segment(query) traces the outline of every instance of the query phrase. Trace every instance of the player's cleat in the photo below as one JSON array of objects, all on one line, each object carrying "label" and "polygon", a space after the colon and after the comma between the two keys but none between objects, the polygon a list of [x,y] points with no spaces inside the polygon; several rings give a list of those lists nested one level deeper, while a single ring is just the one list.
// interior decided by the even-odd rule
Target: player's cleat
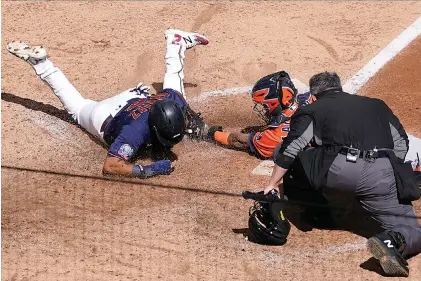
[{"label": "player's cleat", "polygon": [[374,258],[378,259],[383,270],[388,276],[396,276],[405,277],[409,276],[409,272],[408,263],[402,255],[402,253],[406,245],[405,239],[401,233],[392,231],[385,231],[374,236],[368,239],[367,244],[368,249]]},{"label": "player's cleat", "polygon": [[37,64],[42,61],[44,61],[47,57],[47,53],[45,49],[41,46],[30,46],[23,42],[19,41],[12,41],[14,42],[9,42],[7,45],[7,50],[12,54],[24,60],[33,65]]},{"label": "player's cleat", "polygon": [[207,45],[210,41],[203,35],[196,33],[187,32],[179,30],[173,29],[168,29],[165,33],[165,38],[168,44],[182,45],[183,43],[186,47],[186,49],[188,49],[192,48],[197,45]]}]

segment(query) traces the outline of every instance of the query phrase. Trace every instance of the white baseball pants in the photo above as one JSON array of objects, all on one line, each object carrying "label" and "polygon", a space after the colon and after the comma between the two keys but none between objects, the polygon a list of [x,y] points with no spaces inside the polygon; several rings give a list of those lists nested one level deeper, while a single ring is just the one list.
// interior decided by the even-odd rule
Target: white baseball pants
[{"label": "white baseball pants", "polygon": [[[88,131],[89,133],[103,141],[103,132],[101,132],[101,127],[105,121],[110,115],[114,117],[126,104],[129,100],[140,96],[135,92],[130,92],[131,88],[115,96],[99,102],[84,98],[74,86],[69,81],[61,70],[53,65],[51,61],[47,59],[33,66],[38,76],[50,86],[54,93],[60,100],[66,110],[78,124]],[[163,84],[164,89],[169,88],[181,92],[185,98],[183,82],[184,82],[184,60],[185,46],[168,44],[165,57],[166,61],[166,71]]]}]

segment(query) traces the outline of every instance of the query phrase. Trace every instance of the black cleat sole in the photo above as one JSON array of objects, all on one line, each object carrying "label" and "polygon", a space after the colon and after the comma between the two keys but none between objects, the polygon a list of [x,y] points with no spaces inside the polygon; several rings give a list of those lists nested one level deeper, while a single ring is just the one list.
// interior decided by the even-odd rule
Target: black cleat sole
[{"label": "black cleat sole", "polygon": [[375,237],[370,237],[367,242],[367,247],[369,251],[373,256],[375,258],[379,261],[382,268],[385,273],[389,276],[408,277],[409,275],[409,271],[408,267],[400,262],[398,258],[394,256],[387,255],[387,247],[382,241]]}]

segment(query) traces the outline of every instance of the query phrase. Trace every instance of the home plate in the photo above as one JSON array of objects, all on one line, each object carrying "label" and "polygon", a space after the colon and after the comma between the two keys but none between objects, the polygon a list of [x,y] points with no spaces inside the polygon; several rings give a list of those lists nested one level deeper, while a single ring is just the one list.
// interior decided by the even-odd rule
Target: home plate
[{"label": "home plate", "polygon": [[271,160],[265,160],[261,162],[252,172],[253,175],[258,175],[271,176],[274,165],[274,162]]}]

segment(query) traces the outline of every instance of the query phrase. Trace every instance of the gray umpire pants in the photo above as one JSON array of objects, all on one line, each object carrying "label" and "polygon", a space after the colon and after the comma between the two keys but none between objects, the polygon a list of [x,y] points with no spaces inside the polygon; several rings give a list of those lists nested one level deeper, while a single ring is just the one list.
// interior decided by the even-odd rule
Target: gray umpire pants
[{"label": "gray umpire pants", "polygon": [[404,235],[407,245],[402,255],[406,256],[421,253],[421,226],[418,222],[412,205],[400,204],[398,200],[396,185],[394,174],[391,164],[388,158],[379,158],[372,162],[368,162],[361,158],[358,159],[356,163],[346,161],[346,155],[339,154],[335,159],[329,170],[326,185],[329,188],[354,193],[356,198],[364,209],[368,211],[376,221],[378,221],[383,229],[399,232]]}]

